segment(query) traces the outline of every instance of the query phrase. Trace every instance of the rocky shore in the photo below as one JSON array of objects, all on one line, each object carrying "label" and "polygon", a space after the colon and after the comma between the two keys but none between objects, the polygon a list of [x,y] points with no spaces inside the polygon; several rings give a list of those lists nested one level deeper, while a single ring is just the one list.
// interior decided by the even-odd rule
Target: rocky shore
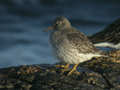
[{"label": "rocky shore", "polygon": [[109,52],[110,57],[106,57],[94,58],[88,62],[83,63],[79,65],[78,70],[79,71],[74,72],[71,76],[67,76],[67,73],[69,72],[61,73],[61,71],[63,69],[55,67],[55,65],[49,65],[45,64],[37,65],[25,65],[17,67],[13,67],[5,68],[0,69],[0,90],[120,90],[120,51],[118,50],[114,51]]}]

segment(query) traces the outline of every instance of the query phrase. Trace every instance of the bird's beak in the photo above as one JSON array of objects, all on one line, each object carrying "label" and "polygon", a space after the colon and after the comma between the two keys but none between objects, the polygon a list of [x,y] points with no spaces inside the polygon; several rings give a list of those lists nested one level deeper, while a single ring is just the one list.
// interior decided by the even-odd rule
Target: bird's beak
[{"label": "bird's beak", "polygon": [[44,32],[48,32],[49,30],[53,30],[55,28],[53,26],[49,26],[45,31],[44,29]]}]

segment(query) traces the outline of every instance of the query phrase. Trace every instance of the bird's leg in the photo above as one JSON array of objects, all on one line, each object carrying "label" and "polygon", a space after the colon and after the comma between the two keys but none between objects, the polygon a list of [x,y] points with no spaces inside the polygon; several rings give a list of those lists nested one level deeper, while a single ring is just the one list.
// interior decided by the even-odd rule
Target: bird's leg
[{"label": "bird's leg", "polygon": [[66,71],[68,71],[68,69],[70,65],[71,64],[66,64],[62,70],[60,71],[63,73]]},{"label": "bird's leg", "polygon": [[77,68],[79,64],[75,64],[72,69],[67,75],[68,76],[72,74]]},{"label": "bird's leg", "polygon": [[56,67],[64,68],[60,70],[62,71],[60,72],[65,73],[63,72],[68,71],[68,69],[70,65],[71,64],[68,64],[64,65],[56,65]]}]

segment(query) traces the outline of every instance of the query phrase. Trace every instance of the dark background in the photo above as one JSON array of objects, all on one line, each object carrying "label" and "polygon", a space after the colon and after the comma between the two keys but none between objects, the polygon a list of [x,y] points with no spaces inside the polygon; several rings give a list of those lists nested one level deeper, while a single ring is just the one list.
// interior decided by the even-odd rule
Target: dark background
[{"label": "dark background", "polygon": [[49,33],[46,33],[42,31],[49,26],[55,18],[57,16],[66,16],[71,22],[73,26],[77,28],[82,32],[83,32],[88,35],[91,35],[101,30],[118,18],[119,18],[120,14],[120,0],[0,0],[0,67],[4,67],[20,65],[27,64],[36,64],[47,63],[51,64],[57,62],[57,59],[54,59],[52,55],[50,46],[48,41],[49,39]]}]

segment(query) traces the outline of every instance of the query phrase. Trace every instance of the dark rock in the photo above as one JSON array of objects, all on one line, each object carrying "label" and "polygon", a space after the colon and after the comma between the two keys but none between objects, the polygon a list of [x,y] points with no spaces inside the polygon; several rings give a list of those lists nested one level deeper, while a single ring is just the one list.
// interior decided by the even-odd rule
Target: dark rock
[{"label": "dark rock", "polygon": [[92,40],[90,41],[94,43],[107,42],[115,44],[118,44],[120,41],[120,18],[119,18],[112,23],[113,24],[108,25],[105,29],[100,31],[101,32],[96,33],[89,37],[90,40]]},{"label": "dark rock", "polygon": [[[119,61],[120,61],[117,57],[117,59],[111,55],[110,57],[105,57],[95,58],[87,62],[80,64],[80,66],[82,66],[77,68],[80,69],[72,74],[73,75],[67,76],[67,73],[69,72],[61,73],[61,68],[56,68],[55,65],[48,65],[50,64],[42,65],[31,65],[27,66],[12,67],[0,69],[0,90],[10,89],[11,90],[19,90],[17,89],[24,90],[120,90],[120,66]],[[81,68],[86,68],[87,70],[82,71]]]}]

